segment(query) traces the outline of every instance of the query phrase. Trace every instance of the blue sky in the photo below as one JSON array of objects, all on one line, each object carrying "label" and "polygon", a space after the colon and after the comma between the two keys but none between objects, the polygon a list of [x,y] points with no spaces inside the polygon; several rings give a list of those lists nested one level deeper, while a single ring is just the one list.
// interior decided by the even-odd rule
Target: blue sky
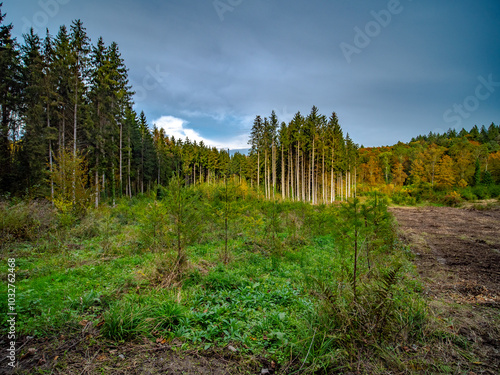
[{"label": "blue sky", "polygon": [[62,24],[69,26],[74,19],[81,19],[94,44],[101,35],[107,45],[116,40],[129,71],[129,77],[135,91],[135,110],[144,110],[149,123],[165,128],[169,134],[204,141],[217,147],[245,148],[252,123],[256,115],[267,116],[275,109],[280,121],[289,121],[298,110],[307,115],[314,104],[325,116],[337,111],[341,125],[356,143],[371,146],[391,145],[400,140],[407,143],[415,135],[446,131],[450,127],[469,129],[473,126],[500,122],[500,1],[439,0],[339,0],[335,1],[259,0],[3,0],[7,23],[13,23],[18,42],[31,25],[42,35],[47,27],[54,36]]}]

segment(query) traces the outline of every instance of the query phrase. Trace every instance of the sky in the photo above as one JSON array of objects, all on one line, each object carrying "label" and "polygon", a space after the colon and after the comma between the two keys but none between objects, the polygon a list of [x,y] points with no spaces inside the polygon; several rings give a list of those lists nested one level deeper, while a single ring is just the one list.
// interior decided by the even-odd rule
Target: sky
[{"label": "sky", "polygon": [[343,130],[358,144],[368,147],[407,142],[417,135],[456,129],[500,123],[500,1],[496,0],[303,0],[3,0],[2,12],[7,14],[5,22],[14,24],[13,32],[20,44],[31,26],[41,36],[47,27],[53,36],[63,24],[69,26],[74,19],[81,19],[93,44],[101,35],[107,45],[117,41],[133,87],[136,112],[144,111],[150,125],[164,128],[167,134],[198,141],[220,148],[246,149],[251,125],[257,115],[267,117],[274,109],[280,121],[289,122],[297,111],[307,116],[314,104],[326,117],[336,112]]}]

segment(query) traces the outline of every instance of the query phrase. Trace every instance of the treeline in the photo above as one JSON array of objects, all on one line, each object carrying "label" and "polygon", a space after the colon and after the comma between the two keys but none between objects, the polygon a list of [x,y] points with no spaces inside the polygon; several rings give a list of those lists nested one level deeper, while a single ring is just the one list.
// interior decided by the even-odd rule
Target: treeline
[{"label": "treeline", "polygon": [[390,147],[364,148],[360,149],[360,182],[367,188],[382,185],[390,185],[394,187],[401,187],[405,185],[423,185],[427,184],[438,189],[463,188],[470,186],[500,184],[500,127],[493,123],[487,128],[474,126],[469,132],[464,129],[458,132],[453,128],[442,134],[431,133],[427,135],[414,138],[408,144],[400,143]]},{"label": "treeline", "polygon": [[170,137],[161,129],[149,126],[145,114],[134,111],[133,92],[128,79],[128,72],[116,42],[106,46],[102,38],[92,45],[81,20],[74,20],[69,29],[62,25],[54,37],[48,31],[42,38],[30,30],[20,45],[12,35],[12,25],[3,25],[5,15],[0,13],[0,193],[49,197],[59,194],[74,202],[82,188],[92,192],[92,200],[97,207],[102,198],[135,195],[166,184],[175,171],[188,185],[202,182],[215,183],[223,176],[231,176],[258,189],[268,198],[277,192],[288,198],[316,203],[333,201],[338,198],[353,196],[356,182],[357,147],[348,136],[344,137],[335,113],[328,119],[319,113],[315,106],[306,118],[299,113],[288,124],[280,123],[274,112],[267,118],[256,117],[250,141],[250,155],[234,154],[200,143]]}]

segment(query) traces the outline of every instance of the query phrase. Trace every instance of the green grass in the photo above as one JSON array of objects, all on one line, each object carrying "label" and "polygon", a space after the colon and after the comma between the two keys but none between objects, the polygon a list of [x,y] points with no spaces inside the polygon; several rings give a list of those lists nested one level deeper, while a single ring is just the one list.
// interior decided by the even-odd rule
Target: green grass
[{"label": "green grass", "polygon": [[[359,367],[360,353],[364,353],[364,370],[375,373],[416,366],[400,348],[425,341],[428,317],[426,304],[419,294],[421,289],[407,248],[396,242],[391,218],[385,217],[377,227],[369,225],[363,229],[358,262],[358,296],[354,299],[352,285],[352,228],[338,207],[317,207],[291,202],[269,204],[237,192],[232,198],[228,235],[229,261],[226,265],[220,261],[225,239],[220,200],[208,196],[221,196],[219,187],[204,187],[198,192],[202,198],[193,208],[202,219],[198,224],[201,229],[185,250],[188,261],[183,267],[176,268],[174,243],[171,239],[172,224],[163,208],[163,201],[153,202],[152,198],[120,200],[114,208],[105,206],[77,220],[73,227],[58,230],[56,213],[51,224],[44,223],[48,230],[28,240],[9,237],[2,254],[2,264],[9,258],[16,257],[16,283],[17,329],[20,335],[47,336],[81,330],[83,320],[98,326],[102,337],[119,342],[148,339],[182,340],[184,348],[199,349],[232,345],[244,354],[265,356],[276,361],[288,372],[309,373]],[[162,227],[161,239],[147,238],[143,232],[153,233],[157,227]],[[0,293],[0,309],[5,320],[6,293]],[[163,213],[160,224],[152,209]]]}]

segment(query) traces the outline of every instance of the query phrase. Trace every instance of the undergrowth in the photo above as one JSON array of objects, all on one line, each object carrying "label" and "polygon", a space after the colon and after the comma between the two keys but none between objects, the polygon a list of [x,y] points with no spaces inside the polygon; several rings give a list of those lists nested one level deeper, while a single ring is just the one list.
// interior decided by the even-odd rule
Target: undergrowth
[{"label": "undergrowth", "polygon": [[[341,205],[313,206],[298,202],[263,202],[235,185],[183,187],[179,179],[168,187],[158,189],[159,194],[148,197],[118,200],[114,207],[104,206],[81,217],[61,217],[55,210],[41,211],[46,203],[4,202],[0,205],[4,218],[2,229],[4,248],[1,260],[16,257],[16,299],[18,334],[47,337],[65,332],[76,332],[90,322],[103,338],[117,342],[149,340],[165,341],[180,340],[185,348],[200,350],[231,345],[242,355],[260,355],[276,362],[280,373],[331,373],[337,371],[358,371],[365,373],[407,372],[437,368],[419,348],[432,346],[433,339],[427,305],[420,295],[421,288],[405,247],[396,240],[393,218],[387,212],[387,201],[375,194],[363,203],[356,200]],[[2,290],[0,305],[4,328],[7,297]]]}]

